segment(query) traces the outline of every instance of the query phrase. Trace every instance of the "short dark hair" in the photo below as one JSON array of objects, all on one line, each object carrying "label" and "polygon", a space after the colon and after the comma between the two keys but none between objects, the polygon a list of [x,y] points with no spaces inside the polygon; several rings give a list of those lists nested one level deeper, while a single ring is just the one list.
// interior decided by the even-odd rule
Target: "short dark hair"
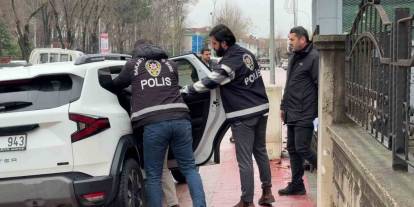
[{"label": "short dark hair", "polygon": [[300,26],[296,26],[298,27],[294,27],[290,30],[290,34],[291,33],[297,34],[296,35],[298,38],[305,37],[305,38],[307,42],[311,41],[309,39],[309,35],[307,31],[304,27]]},{"label": "short dark hair", "polygon": [[152,41],[145,39],[141,39],[137,40],[134,44],[134,49],[138,47],[139,45],[146,44],[153,44]]},{"label": "short dark hair", "polygon": [[214,27],[209,34],[209,36],[213,36],[217,41],[221,42],[225,41],[229,47],[235,44],[236,40],[236,39],[233,33],[227,26],[223,24],[219,24]]},{"label": "short dark hair", "polygon": [[200,52],[200,54],[204,54],[205,51],[210,51],[210,49],[206,47],[202,48],[202,50]]},{"label": "short dark hair", "polygon": [[139,47],[145,44],[151,44],[151,45],[153,44],[151,40],[145,39],[138,39],[134,44],[134,46],[131,52],[132,57],[135,58],[136,58],[138,53],[139,53],[140,48]]}]

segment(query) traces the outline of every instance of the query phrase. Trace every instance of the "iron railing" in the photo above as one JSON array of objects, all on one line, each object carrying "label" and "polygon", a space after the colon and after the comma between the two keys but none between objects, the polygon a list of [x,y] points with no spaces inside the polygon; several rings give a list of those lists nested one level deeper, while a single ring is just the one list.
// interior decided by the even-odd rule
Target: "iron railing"
[{"label": "iron railing", "polygon": [[363,0],[346,43],[346,105],[346,112],[347,116],[366,130],[385,147],[393,152],[393,168],[398,169],[408,169],[409,165],[414,166],[414,139],[413,135],[414,127],[414,95],[413,91],[414,87],[413,68],[414,64],[413,51],[413,31],[414,19],[409,14],[409,8],[395,8],[394,19],[393,23],[378,0]]}]

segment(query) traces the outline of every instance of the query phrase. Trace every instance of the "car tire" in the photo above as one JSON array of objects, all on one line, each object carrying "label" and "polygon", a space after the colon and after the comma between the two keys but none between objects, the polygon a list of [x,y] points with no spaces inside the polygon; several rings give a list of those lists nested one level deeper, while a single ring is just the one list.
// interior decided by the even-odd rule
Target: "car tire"
[{"label": "car tire", "polygon": [[144,207],[145,205],[144,178],[143,180],[142,172],[140,166],[136,160],[132,159],[127,159],[125,164],[120,176],[120,181],[119,185],[118,194],[113,203],[109,206],[114,207]]}]

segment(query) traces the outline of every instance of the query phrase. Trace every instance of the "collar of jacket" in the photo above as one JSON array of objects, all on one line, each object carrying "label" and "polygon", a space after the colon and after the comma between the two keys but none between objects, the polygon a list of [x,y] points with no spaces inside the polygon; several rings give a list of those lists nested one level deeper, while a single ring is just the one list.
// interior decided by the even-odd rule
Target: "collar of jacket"
[{"label": "collar of jacket", "polygon": [[309,53],[313,48],[313,43],[311,42],[309,42],[307,46],[303,49],[297,52],[294,52],[296,56],[297,55],[305,55]]},{"label": "collar of jacket", "polygon": [[228,56],[230,54],[232,53],[230,52],[238,48],[239,47],[241,47],[239,45],[235,44],[231,46],[226,50],[224,55],[222,56],[224,57]]}]

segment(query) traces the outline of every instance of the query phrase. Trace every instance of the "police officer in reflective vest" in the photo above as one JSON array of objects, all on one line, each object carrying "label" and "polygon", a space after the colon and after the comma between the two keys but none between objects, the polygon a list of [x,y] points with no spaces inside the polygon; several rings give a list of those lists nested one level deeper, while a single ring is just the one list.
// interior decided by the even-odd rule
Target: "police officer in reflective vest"
[{"label": "police officer in reflective vest", "polygon": [[143,127],[143,134],[144,168],[147,176],[146,183],[146,189],[148,206],[155,207],[162,207],[162,197],[161,178],[164,159],[168,145],[174,154],[181,172],[185,175],[190,191],[194,207],[206,207],[205,196],[200,175],[196,170],[195,162],[192,147],[192,133],[188,106],[184,102],[179,90],[177,69],[173,62],[167,59],[168,57],[162,49],[143,40],[136,42],[133,54],[133,58],[127,62],[124,68],[114,82],[115,88],[124,88],[132,84],[132,97],[131,102],[132,108],[131,115],[132,125],[135,130]]},{"label": "police officer in reflective vest", "polygon": [[234,207],[249,207],[254,206],[253,202],[254,190],[254,176],[252,154],[255,157],[259,170],[263,193],[259,201],[259,205],[271,205],[275,200],[271,190],[272,185],[271,180],[271,174],[265,142],[265,138],[267,119],[269,108],[268,100],[258,64],[253,54],[249,51],[235,44],[236,39],[231,30],[226,26],[221,24],[214,27],[210,33],[211,46],[215,51],[218,57],[223,57],[218,64],[212,69],[212,73],[208,77],[183,88],[182,92],[191,94],[205,91],[220,87],[221,96],[227,119],[231,122],[232,133],[235,138],[236,151],[236,155],[239,167],[242,193],[240,201]]}]

